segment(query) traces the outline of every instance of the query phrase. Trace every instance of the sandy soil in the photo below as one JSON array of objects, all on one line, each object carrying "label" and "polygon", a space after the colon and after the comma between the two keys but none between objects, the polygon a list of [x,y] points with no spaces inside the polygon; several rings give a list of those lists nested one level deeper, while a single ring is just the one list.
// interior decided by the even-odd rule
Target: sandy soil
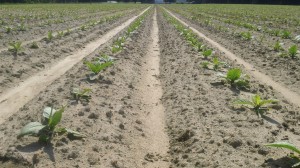
[{"label": "sandy soil", "polygon": [[[278,52],[273,51],[273,47],[276,41],[280,39],[280,42],[284,43],[284,48],[288,49],[287,48],[294,44],[298,45],[298,49],[300,46],[300,44],[295,43],[289,39],[283,39],[266,35],[263,43],[258,42],[260,37],[264,33],[254,32],[255,39],[250,41],[246,41],[238,37],[234,34],[227,32],[223,32],[216,30],[210,26],[206,26],[197,22],[187,19],[179,15],[176,15],[198,30],[203,33],[210,38],[224,46],[232,52],[238,56],[242,58],[253,65],[257,69],[269,76],[274,80],[287,87],[291,90],[300,94],[300,78],[299,73],[295,73],[300,67],[300,63],[299,59],[284,58],[280,57]],[[245,31],[245,29],[234,27],[233,29],[236,33],[240,32]],[[228,27],[228,25],[224,25],[222,26]]]},{"label": "sandy soil", "polygon": [[50,43],[44,40],[37,42],[40,48],[36,49],[31,49],[29,44],[23,47],[24,49],[21,53],[16,56],[15,54],[8,51],[4,51],[0,53],[0,75],[1,73],[0,82],[0,94],[9,88],[11,88],[17,85],[24,80],[32,75],[37,73],[54,65],[59,61],[70,55],[79,51],[88,43],[100,37],[105,33],[118,25],[138,13],[134,12],[120,18],[98,25],[93,28],[86,31],[82,31],[78,30],[72,33],[68,36],[66,36],[61,39],[55,39]]},{"label": "sandy soil", "polygon": [[[115,64],[103,71],[94,83],[86,79],[89,73],[85,65],[78,63],[10,117],[0,127],[0,167],[10,168],[41,167],[99,167],[103,168],[164,167],[221,167],[240,168],[266,167],[273,168],[277,167],[288,168],[295,161],[288,158],[289,151],[265,147],[264,144],[282,140],[287,140],[296,144],[300,144],[299,108],[290,104],[278,93],[271,87],[264,85],[252,77],[250,90],[238,90],[221,84],[216,71],[203,69],[200,65],[204,60],[184,39],[174,27],[163,17],[161,7],[149,13],[140,28],[126,41],[124,50],[115,54],[108,54],[117,58]],[[78,131],[87,135],[87,139],[71,140],[64,136],[57,136],[47,145],[38,144],[36,137],[24,137],[20,140],[16,138],[20,128],[31,121],[41,121],[41,110],[46,106],[53,106],[58,109],[62,105],[68,105],[63,115],[61,125]],[[273,105],[273,109],[269,110],[263,118],[259,118],[253,111],[247,108],[233,106],[232,101],[237,98],[246,98],[257,93],[266,98],[273,98],[279,100],[279,105]],[[74,101],[70,92],[74,87],[87,88],[92,89],[90,101]],[[91,60],[100,53],[110,53],[110,45],[123,33],[121,33],[89,55],[84,59]],[[234,61],[230,61],[221,54],[220,58],[231,66],[237,66]],[[212,47],[209,43],[205,45]]]}]

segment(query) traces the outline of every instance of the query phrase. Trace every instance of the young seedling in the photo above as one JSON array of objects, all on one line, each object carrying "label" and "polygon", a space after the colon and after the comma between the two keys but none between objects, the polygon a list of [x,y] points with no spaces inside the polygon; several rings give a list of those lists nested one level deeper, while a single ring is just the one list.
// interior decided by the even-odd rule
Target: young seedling
[{"label": "young seedling", "polygon": [[20,52],[22,49],[22,45],[21,47],[22,42],[11,42],[13,43],[9,43],[9,47],[10,46],[8,50],[15,53],[15,54],[19,54],[17,53]]},{"label": "young seedling", "polygon": [[216,57],[214,57],[212,61],[213,63],[213,69],[216,71],[220,69],[220,66],[224,65],[226,63],[219,61],[220,60]]},{"label": "young seedling", "polygon": [[241,105],[245,105],[249,107],[256,112],[256,114],[260,117],[262,116],[264,112],[268,110],[267,105],[269,104],[276,103],[279,101],[270,99],[265,100],[261,99],[261,97],[257,94],[253,96],[251,100],[239,99],[235,100],[234,103],[235,104]]},{"label": "young seedling", "polygon": [[97,62],[92,63],[94,62],[88,62],[88,61],[84,63],[89,69],[92,73],[89,77],[90,80],[92,81],[96,79],[99,72],[106,68],[110,66],[115,62],[111,61],[103,63]]},{"label": "young seedling", "polygon": [[79,133],[80,132],[73,131],[67,128],[61,127],[63,128],[58,128],[57,126],[61,120],[62,116],[63,113],[65,108],[63,106],[61,109],[57,110],[51,107],[46,107],[43,111],[43,115],[44,119],[43,123],[37,122],[31,122],[24,126],[21,130],[18,136],[18,138],[20,138],[26,135],[34,136],[38,136],[39,137],[39,141],[42,142],[46,143],[50,142],[54,135],[59,134],[66,133],[70,136],[77,138],[81,138],[85,137],[84,135]]},{"label": "young seedling", "polygon": [[19,31],[26,31],[26,28],[24,23],[20,23],[22,24],[18,25],[18,27],[17,27]]},{"label": "young seedling", "polygon": [[240,34],[243,39],[246,40],[250,41],[253,37],[252,36],[250,32],[243,32]]},{"label": "young seedling", "polygon": [[283,30],[281,36],[282,38],[286,39],[290,39],[291,37],[291,32],[290,32],[287,30]]},{"label": "young seedling", "polygon": [[292,165],[292,168],[295,168],[300,166],[300,149],[298,148],[294,145],[290,143],[286,142],[277,142],[273,143],[264,145],[270,147],[284,148],[296,153],[299,156],[291,155],[290,156],[290,157],[295,159],[299,161],[296,164]]},{"label": "young seedling", "polygon": [[60,38],[62,38],[64,36],[64,32],[62,31],[58,31],[57,33],[57,37]]},{"label": "young seedling", "polygon": [[282,43],[281,43],[278,41],[277,41],[274,46],[274,51],[278,51],[276,52],[283,50]]},{"label": "young seedling", "polygon": [[241,69],[237,68],[233,68],[228,71],[226,75],[221,74],[220,76],[225,80],[224,83],[227,83],[231,85],[231,87],[237,86],[238,87],[242,87],[240,88],[244,87],[247,88],[249,87],[249,83],[248,78],[250,78],[246,75],[243,75]]},{"label": "young seedling", "polygon": [[38,42],[32,42],[32,45],[31,43],[30,48],[35,49],[39,48],[38,44],[36,43]]},{"label": "young seedling", "polygon": [[208,49],[204,50],[202,54],[206,60],[209,56],[212,56],[213,52],[213,50],[211,49]]},{"label": "young seedling", "polygon": [[208,65],[211,64],[207,61],[205,61],[201,63],[202,67],[206,69],[209,69]]},{"label": "young seedling", "polygon": [[291,46],[288,50],[289,55],[292,59],[296,58],[296,57],[298,50],[297,45],[292,45],[294,46]]},{"label": "young seedling", "polygon": [[71,92],[71,94],[72,94],[74,98],[77,102],[84,99],[85,101],[89,101],[89,100],[91,97],[91,95],[89,94],[92,90],[88,88],[81,89],[79,88],[73,88]]},{"label": "young seedling", "polygon": [[52,40],[54,37],[52,31],[49,31],[47,35],[47,40],[48,42],[52,41]]},{"label": "young seedling", "polygon": [[8,26],[5,27],[5,32],[8,33],[10,33],[12,30],[12,28]]}]

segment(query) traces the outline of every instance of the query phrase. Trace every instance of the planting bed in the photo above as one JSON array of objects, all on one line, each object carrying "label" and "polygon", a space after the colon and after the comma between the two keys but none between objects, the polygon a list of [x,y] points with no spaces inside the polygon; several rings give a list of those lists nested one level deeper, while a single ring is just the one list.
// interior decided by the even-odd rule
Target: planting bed
[{"label": "planting bed", "polygon": [[[206,14],[206,10],[214,7],[213,5],[207,5],[205,11],[201,10],[202,6],[197,7],[193,6],[188,6],[180,9],[180,6],[175,5],[173,6],[168,6],[169,9],[179,14],[178,16],[186,21],[197,29],[236,54],[250,63],[257,69],[270,76],[274,80],[289,88],[291,90],[299,94],[300,78],[299,73],[296,73],[300,66],[299,58],[292,59],[288,56],[284,57],[279,55],[287,52],[289,47],[296,45],[300,49],[300,43],[293,39],[298,35],[300,35],[299,28],[299,17],[295,17],[299,15],[299,7],[295,6],[291,7],[280,7],[272,6],[266,10],[268,14],[273,16],[268,19],[253,19],[253,21],[261,20],[259,22],[252,25],[263,28],[258,30],[254,29],[246,28],[242,26],[235,25],[221,21],[213,17],[203,18],[199,13],[201,11]],[[231,15],[226,15],[227,12],[236,10],[241,13],[238,18],[232,19],[238,22],[252,23],[250,15],[257,15],[254,17],[266,17],[266,14],[257,12],[262,11],[263,6],[237,6],[237,9],[232,9],[236,6],[225,5],[215,7],[220,10],[218,13],[224,18],[223,20],[231,19]],[[276,29],[280,32],[278,36],[276,36],[269,31],[270,25],[275,25]],[[250,32],[252,39],[248,40],[243,39],[240,34],[243,32]],[[274,51],[274,46],[277,41],[282,44],[282,48],[286,51]],[[281,35],[284,30],[291,32],[290,38],[283,38]],[[295,10],[294,15],[282,16],[283,12],[289,14],[288,10],[292,11]],[[249,14],[242,12],[244,11],[250,11]],[[251,11],[250,8],[254,8]],[[297,55],[299,57],[299,51]]]},{"label": "planting bed", "polygon": [[[234,60],[230,60],[223,51],[195,34],[168,13],[167,9],[199,31],[218,42],[238,57],[253,65],[253,70],[264,73],[280,83],[283,88],[294,91],[299,98],[297,81],[292,80],[292,76],[284,75],[291,73],[291,69],[284,68],[285,64],[278,64],[274,67],[269,65],[271,61],[262,55],[270,57],[274,51],[266,52],[260,56],[256,52],[270,50],[267,45],[261,45],[256,41],[246,41],[223,32],[214,30],[212,26],[204,26],[193,19],[189,20],[190,6],[163,5],[159,6],[142,5],[121,6],[110,7],[105,16],[117,16],[112,19],[82,31],[78,29],[60,39],[57,37],[50,41],[40,40],[38,49],[30,49],[28,43],[22,52],[15,54],[5,51],[0,52],[0,83],[0,105],[5,113],[0,113],[0,167],[8,168],[43,167],[89,167],[136,168],[203,167],[250,167],[289,168],[298,161],[289,157],[291,151],[267,147],[266,144],[282,141],[291,143],[300,148],[300,115],[299,111],[300,103],[292,102],[275,87],[276,82],[266,84]],[[57,133],[46,143],[37,137],[29,136],[18,137],[21,128],[30,122],[42,121],[44,108],[49,106],[59,110],[63,105],[65,109],[58,126],[71,129],[85,136],[79,137]],[[12,98],[9,93],[24,95],[20,89],[32,76],[35,80],[44,79],[38,76],[40,72],[54,72],[56,65],[77,53],[85,54],[78,63],[61,75],[49,74],[56,77],[41,90],[27,96],[37,95],[25,101],[15,103],[23,107],[17,110],[4,111],[11,108],[4,104]],[[260,95],[262,99],[275,99],[264,113],[256,112],[246,106],[234,104],[237,99],[250,99],[255,95]],[[239,68],[249,83],[249,87],[226,83],[222,77],[233,68]],[[97,74],[87,67],[100,60],[101,65],[114,62]],[[272,59],[287,62],[296,72],[299,60],[272,56]],[[74,88],[91,90],[86,94],[74,96],[72,92]],[[213,57],[224,63],[212,69]],[[222,17],[204,10],[203,15]],[[101,10],[90,10],[92,16],[97,16]],[[48,136],[52,134],[43,129],[39,134]],[[100,39],[107,40],[104,44],[94,44]],[[296,24],[297,19],[287,23],[290,27]],[[289,44],[296,43],[291,39],[283,39]],[[211,56],[203,57],[208,50],[212,51]],[[2,100],[4,93],[8,93],[8,100]],[[282,75],[273,76],[276,71],[281,71]],[[86,51],[85,48],[93,48],[94,51]],[[250,18],[249,22],[259,24]],[[220,18],[214,24],[222,22]],[[230,18],[234,17],[223,11]],[[291,29],[295,34],[298,29]],[[268,65],[260,65],[263,61]],[[267,41],[272,43],[268,36]]]}]

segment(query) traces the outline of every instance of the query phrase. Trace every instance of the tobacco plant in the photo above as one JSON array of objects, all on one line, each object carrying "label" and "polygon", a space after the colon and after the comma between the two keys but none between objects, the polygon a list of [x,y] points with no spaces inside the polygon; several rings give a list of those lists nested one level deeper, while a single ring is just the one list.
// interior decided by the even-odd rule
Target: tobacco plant
[{"label": "tobacco plant", "polygon": [[43,111],[43,116],[44,118],[42,122],[31,122],[24,126],[21,130],[18,136],[18,138],[20,138],[26,135],[35,136],[39,137],[39,141],[42,142],[46,143],[50,142],[54,135],[60,134],[67,133],[69,136],[77,138],[81,138],[85,137],[84,135],[76,131],[74,131],[64,127],[57,127],[57,126],[60,122],[62,118],[62,115],[65,109],[65,107],[60,108],[59,110],[55,110],[54,108],[50,107],[46,107]]},{"label": "tobacco plant", "polygon": [[298,156],[292,155],[290,155],[290,157],[296,159],[297,161],[297,163],[293,165],[292,164],[292,168],[295,168],[300,166],[300,149],[298,148],[294,145],[290,143],[286,142],[277,142],[273,143],[264,145],[270,147],[284,148],[290,150],[291,152],[295,152]]},{"label": "tobacco plant", "polygon": [[89,100],[91,97],[91,95],[89,94],[92,90],[88,88],[80,89],[82,88],[73,88],[71,92],[71,93],[73,96],[73,97],[77,102],[83,99],[87,101],[89,101]]},{"label": "tobacco plant", "polygon": [[291,37],[291,32],[287,30],[283,30],[281,34],[281,37],[285,39],[290,39]]},{"label": "tobacco plant", "polygon": [[209,56],[212,56],[213,52],[213,50],[211,49],[205,49],[202,53],[202,54],[206,60]]},{"label": "tobacco plant", "polygon": [[224,83],[226,84],[227,83],[231,85],[231,87],[235,87],[244,88],[242,87],[248,88],[249,86],[249,82],[248,78],[250,78],[246,75],[244,73],[243,75],[241,69],[237,68],[235,68],[228,70],[228,71],[226,75],[220,74],[221,78],[224,79]]},{"label": "tobacco plant", "polygon": [[20,52],[22,49],[22,45],[21,47],[22,42],[16,41],[18,42],[13,42],[9,43],[9,47],[10,46],[8,50],[15,53],[15,54],[19,54],[17,53]]},{"label": "tobacco plant", "polygon": [[283,50],[282,43],[281,43],[278,41],[277,41],[274,46],[274,51],[278,51],[277,52],[281,50]]},{"label": "tobacco plant", "polygon": [[246,40],[250,41],[253,37],[252,36],[250,32],[243,32],[240,34],[243,39]]},{"label": "tobacco plant", "polygon": [[263,99],[257,94],[253,96],[251,100],[240,99],[236,99],[234,102],[234,104],[243,105],[245,105],[249,107],[254,111],[255,111],[258,116],[261,117],[265,111],[269,110],[268,109],[267,105],[279,102],[276,100],[270,99],[263,100],[265,99]]},{"label": "tobacco plant", "polygon": [[213,69],[216,71],[220,69],[220,66],[224,65],[225,63],[220,61],[217,57],[214,57],[212,61],[213,65]]},{"label": "tobacco plant", "polygon": [[47,40],[48,42],[52,41],[53,37],[54,39],[53,32],[51,31],[49,31],[47,35]]},{"label": "tobacco plant", "polygon": [[294,57],[295,59],[298,51],[297,45],[295,45],[291,46],[288,50],[289,56],[294,59]]},{"label": "tobacco plant", "polygon": [[108,67],[112,65],[115,62],[111,61],[103,63],[97,62],[90,62],[86,61],[84,64],[87,66],[92,73],[91,75],[90,73],[89,79],[92,81],[96,79],[99,72]]},{"label": "tobacco plant", "polygon": [[62,38],[64,36],[64,32],[62,31],[58,31],[57,33],[57,37],[60,38]]}]

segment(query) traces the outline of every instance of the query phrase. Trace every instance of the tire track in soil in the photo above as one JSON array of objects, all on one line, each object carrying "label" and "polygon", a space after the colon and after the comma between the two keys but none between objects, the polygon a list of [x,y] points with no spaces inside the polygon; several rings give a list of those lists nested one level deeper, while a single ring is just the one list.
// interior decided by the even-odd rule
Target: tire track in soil
[{"label": "tire track in soil", "polygon": [[140,144],[141,150],[136,152],[136,159],[141,161],[145,160],[149,162],[145,163],[144,161],[140,167],[151,168],[166,168],[170,166],[168,161],[169,141],[168,136],[165,130],[165,116],[164,112],[165,110],[163,105],[161,99],[163,93],[160,81],[158,77],[160,73],[159,71],[160,61],[159,33],[157,19],[157,13],[156,8],[153,17],[153,21],[151,33],[150,37],[151,41],[148,47],[147,54],[145,57],[145,63],[141,71],[141,79],[139,83],[138,88],[137,96],[141,101],[141,110],[145,115],[145,138],[139,139],[134,144]]},{"label": "tire track in soil", "polygon": [[90,54],[100,46],[104,44],[128,26],[137,18],[147,11],[151,7],[149,7],[143,11],[138,15],[131,18],[124,23],[108,32],[101,38],[94,41],[86,45],[82,50],[75,53],[67,57],[52,67],[41,72],[29,78],[18,86],[9,90],[0,96],[0,107],[1,111],[0,116],[0,124],[1,124],[14,113],[25,104],[37,95],[41,91],[43,90],[55,80],[64,74],[76,64],[81,61],[84,57]]},{"label": "tire track in soil", "polygon": [[202,33],[200,32],[196,29],[188,25],[187,23],[180,19],[167,9],[163,8],[166,11],[173,17],[177,19],[179,22],[188,27],[195,33],[200,37],[207,41],[213,46],[217,48],[219,50],[224,53],[225,56],[231,60],[236,62],[236,64],[238,64],[243,65],[244,69],[248,71],[252,76],[263,83],[273,87],[274,89],[283,95],[285,99],[297,106],[300,107],[300,95],[292,91],[273,80],[271,77],[260,72],[256,69],[255,70],[254,66],[242,59],[237,56],[218,43],[209,38]]}]

